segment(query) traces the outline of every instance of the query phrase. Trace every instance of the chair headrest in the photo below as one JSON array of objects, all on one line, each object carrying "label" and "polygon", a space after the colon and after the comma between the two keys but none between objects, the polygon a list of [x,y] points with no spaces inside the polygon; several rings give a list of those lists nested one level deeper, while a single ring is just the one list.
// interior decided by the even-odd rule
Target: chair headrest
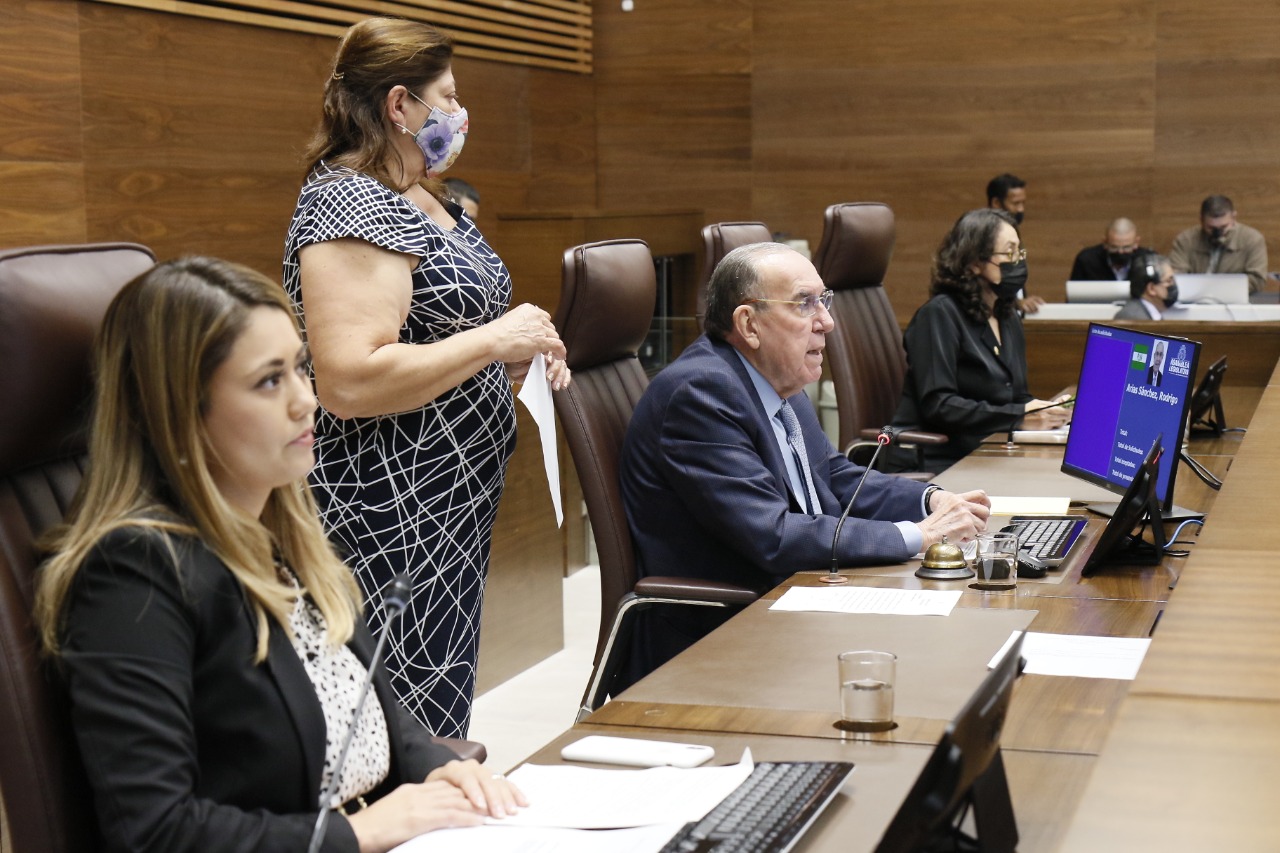
[{"label": "chair headrest", "polygon": [[563,257],[561,298],[554,322],[568,351],[568,365],[573,370],[582,370],[636,354],[649,332],[655,310],[656,278],[653,259],[647,244],[639,239],[621,239],[581,245],[566,250]]},{"label": "chair headrest", "polygon": [[845,203],[830,206],[825,211],[823,237],[814,259],[815,265],[827,288],[836,291],[882,286],[891,257],[895,240],[895,221],[893,211],[882,203]]},{"label": "chair headrest", "polygon": [[83,451],[92,391],[90,358],[92,343],[109,302],[123,285],[155,264],[154,254],[145,247],[130,242],[32,247],[0,251],[0,366],[0,469],[0,476],[54,457]]}]

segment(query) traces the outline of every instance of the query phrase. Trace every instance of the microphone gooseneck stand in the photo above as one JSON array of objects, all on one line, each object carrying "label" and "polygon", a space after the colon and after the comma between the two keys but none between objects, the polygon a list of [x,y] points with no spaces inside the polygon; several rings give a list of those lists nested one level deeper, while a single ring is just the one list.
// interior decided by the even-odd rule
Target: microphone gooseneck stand
[{"label": "microphone gooseneck stand", "polygon": [[876,437],[877,446],[852,496],[846,505],[838,521],[833,538],[830,572],[819,579],[823,583],[834,585],[847,583],[848,579],[838,573],[838,563],[837,548],[841,530],[865,482],[867,474],[874,466],[877,458],[883,447],[891,442],[894,434],[890,426],[884,426]]},{"label": "microphone gooseneck stand", "polygon": [[340,803],[335,802],[342,771],[365,701],[373,680],[376,667],[381,659],[391,624],[400,616],[407,605],[412,588],[409,573],[398,574],[388,588],[382,603],[385,619],[369,662],[368,670],[358,697],[348,730],[344,738],[337,762],[330,779],[319,799],[319,812],[308,848],[308,853],[318,853],[324,837],[328,821],[332,812]]}]

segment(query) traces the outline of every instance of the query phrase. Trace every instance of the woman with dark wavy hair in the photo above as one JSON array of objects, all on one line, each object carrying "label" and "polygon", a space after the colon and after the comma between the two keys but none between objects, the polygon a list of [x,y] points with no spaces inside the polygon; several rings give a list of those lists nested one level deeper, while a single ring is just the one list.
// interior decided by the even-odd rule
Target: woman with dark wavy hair
[{"label": "woman with dark wavy hair", "polygon": [[[893,426],[947,434],[948,444],[924,447],[924,468],[940,472],[975,449],[986,435],[1019,426],[1028,429],[1049,429],[1065,423],[1070,416],[1067,406],[1029,413],[1051,403],[1033,398],[1028,391],[1025,344],[1022,323],[1016,309],[1016,296],[1027,280],[1026,254],[1013,218],[1004,211],[983,208],[964,213],[944,239],[933,260],[931,299],[916,312],[903,337],[909,365]],[[895,448],[890,464],[903,469],[916,465],[915,457]]]}]

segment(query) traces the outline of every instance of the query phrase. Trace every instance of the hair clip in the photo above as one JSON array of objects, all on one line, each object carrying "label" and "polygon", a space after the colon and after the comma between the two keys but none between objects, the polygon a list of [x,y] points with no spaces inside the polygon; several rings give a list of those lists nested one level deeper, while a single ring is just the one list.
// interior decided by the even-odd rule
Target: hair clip
[{"label": "hair clip", "polygon": [[332,79],[337,81],[341,81],[345,76],[345,72],[335,70],[332,75]]}]

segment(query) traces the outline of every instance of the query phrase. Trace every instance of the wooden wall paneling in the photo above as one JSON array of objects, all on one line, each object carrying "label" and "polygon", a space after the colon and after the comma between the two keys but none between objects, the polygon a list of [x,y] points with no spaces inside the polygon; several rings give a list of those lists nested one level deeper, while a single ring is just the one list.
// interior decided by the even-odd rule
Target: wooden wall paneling
[{"label": "wooden wall paneling", "polygon": [[753,4],[748,0],[715,0],[691,4],[675,0],[648,0],[628,14],[612,3],[597,3],[595,44],[598,136],[598,195],[600,208],[677,207],[703,207],[707,222],[749,219],[751,206],[751,121],[750,86]]},{"label": "wooden wall paneling", "polygon": [[5,189],[0,201],[0,246],[9,247],[35,244],[84,241],[86,235],[80,96],[79,21],[76,5],[54,0],[12,0],[0,17],[0,79],[5,81],[0,90],[0,183]]},{"label": "wooden wall paneling", "polygon": [[90,232],[93,239],[131,239],[150,245],[161,259],[187,253],[213,254],[244,263],[278,279],[280,275],[283,239],[302,178],[301,153],[318,117],[323,81],[330,70],[333,40],[158,13],[83,4],[86,135],[96,143],[85,155]]},{"label": "wooden wall paneling", "polygon": [[596,87],[594,78],[536,69],[529,72],[529,98],[530,142],[532,153],[531,173],[525,204],[526,209],[588,209],[597,207],[596,176],[597,152]]},{"label": "wooden wall paneling", "polygon": [[517,448],[506,475],[506,484],[494,528],[492,558],[481,621],[480,658],[477,676],[477,694],[490,689],[563,648],[563,609],[564,543],[562,531],[557,528],[547,485],[537,427],[522,404],[517,404]]}]

